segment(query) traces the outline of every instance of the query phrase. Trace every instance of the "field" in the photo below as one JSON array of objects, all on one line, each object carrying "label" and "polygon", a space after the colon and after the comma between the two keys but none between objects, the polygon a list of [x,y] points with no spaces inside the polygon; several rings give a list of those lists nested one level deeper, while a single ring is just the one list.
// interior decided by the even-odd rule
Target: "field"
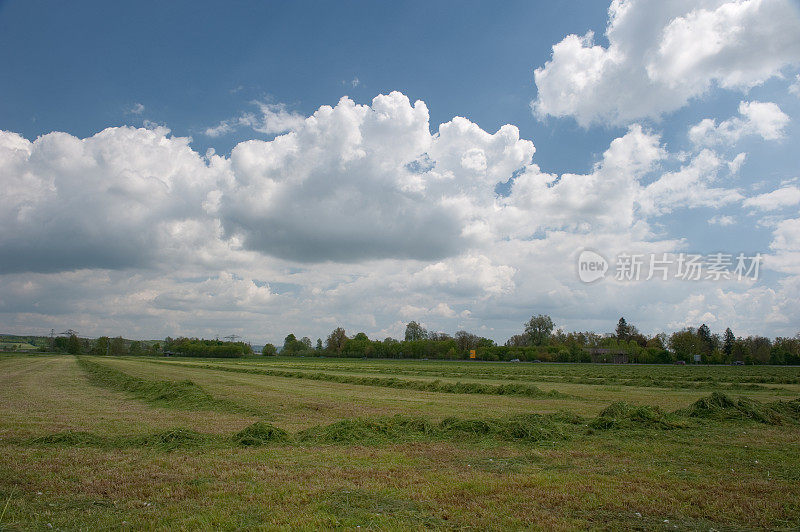
[{"label": "field", "polygon": [[243,359],[126,358],[7,354],[0,359],[0,529],[230,529],[241,528],[520,529],[735,529],[800,528],[800,367],[631,366],[252,357]]}]

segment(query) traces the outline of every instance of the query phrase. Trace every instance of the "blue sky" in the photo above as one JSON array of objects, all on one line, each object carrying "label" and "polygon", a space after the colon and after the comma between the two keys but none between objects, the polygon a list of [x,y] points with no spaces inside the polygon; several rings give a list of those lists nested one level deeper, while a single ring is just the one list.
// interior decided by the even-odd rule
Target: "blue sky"
[{"label": "blue sky", "polygon": [[[205,336],[231,331],[257,341],[278,341],[289,332],[318,338],[338,325],[376,337],[398,336],[411,318],[451,333],[462,327],[504,342],[532,314],[547,312],[564,328],[607,331],[621,314],[648,333],[707,323],[717,332],[730,325],[739,334],[794,335],[800,328],[796,306],[800,291],[797,128],[800,102],[800,8],[795,0],[620,2],[493,2],[262,2],[78,3],[0,2],[0,131],[0,177],[6,209],[0,240],[0,330],[36,333],[69,326],[87,335],[116,334],[144,338],[181,334]],[[575,258],[586,247],[612,258],[620,253],[761,253],[767,256],[761,278],[750,283],[578,281]]]},{"label": "blue sky", "polygon": [[[53,131],[65,131],[84,138],[106,127],[127,124],[141,125],[141,118],[167,124],[175,135],[193,136],[195,148],[202,151],[211,146],[226,154],[236,142],[250,137],[245,133],[211,141],[200,134],[206,127],[247,109],[251,100],[272,99],[308,116],[322,104],[335,104],[345,93],[360,103],[368,103],[375,95],[399,90],[412,99],[423,99],[431,110],[431,124],[438,124],[460,115],[468,118],[490,132],[509,122],[518,125],[524,138],[538,138],[543,148],[551,142],[555,150],[547,150],[545,166],[583,171],[592,163],[591,152],[604,150],[609,135],[585,134],[572,123],[539,123],[528,110],[535,91],[532,81],[533,68],[548,59],[551,45],[566,34],[594,29],[600,34],[605,24],[607,6],[597,2],[508,2],[501,11],[489,2],[435,3],[421,1],[394,4],[373,2],[268,2],[260,3],[158,2],[111,6],[106,2],[57,3],[5,2],[0,13],[0,34],[4,63],[0,117],[5,127],[31,138]],[[575,151],[559,149],[561,135],[569,135],[580,144]],[[146,106],[142,117],[132,117],[125,112],[138,102]]]}]

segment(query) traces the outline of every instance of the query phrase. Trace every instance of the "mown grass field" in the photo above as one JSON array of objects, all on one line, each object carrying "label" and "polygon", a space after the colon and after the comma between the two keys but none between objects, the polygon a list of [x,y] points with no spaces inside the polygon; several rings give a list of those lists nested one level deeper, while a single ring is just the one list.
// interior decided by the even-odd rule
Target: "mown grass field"
[{"label": "mown grass field", "polygon": [[225,360],[86,357],[0,354],[0,529],[317,529],[321,528],[440,529],[735,529],[800,528],[800,367],[739,367],[619,366],[466,362],[261,358]]}]

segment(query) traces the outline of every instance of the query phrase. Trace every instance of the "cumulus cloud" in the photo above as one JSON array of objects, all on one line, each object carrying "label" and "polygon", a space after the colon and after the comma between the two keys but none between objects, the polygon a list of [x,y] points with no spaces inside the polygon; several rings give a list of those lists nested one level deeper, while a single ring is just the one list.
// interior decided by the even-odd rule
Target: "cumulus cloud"
[{"label": "cumulus cloud", "polygon": [[294,131],[270,141],[248,141],[235,146],[230,159],[234,178],[224,187],[218,213],[228,235],[239,235],[247,248],[269,255],[304,262],[338,261],[347,262],[385,258],[405,258],[432,260],[457,254],[480,237],[481,222],[473,224],[473,201],[492,201],[495,183],[510,177],[514,170],[528,163],[534,150],[531,142],[520,140],[517,128],[507,125],[492,136],[466,120],[458,118],[440,126],[438,136],[429,133],[428,110],[421,100],[411,104],[407,97],[397,92],[374,98],[372,105],[358,105],[345,96],[335,107],[323,106]]},{"label": "cumulus cloud", "polygon": [[635,221],[635,210],[637,199],[640,193],[639,180],[667,156],[657,135],[647,132],[640,125],[633,125],[623,137],[615,139],[604,153],[602,160],[595,165],[593,172],[587,175],[564,174],[559,176],[541,172],[538,166],[532,165],[514,180],[510,195],[504,202],[510,212],[504,219],[516,223],[519,230],[531,235],[542,229],[558,229],[562,228],[584,232],[610,228],[631,227]]},{"label": "cumulus cloud", "polygon": [[569,35],[553,47],[552,59],[534,72],[538,95],[531,107],[538,116],[573,117],[583,126],[598,123],[620,124],[647,117],[654,118],[683,106],[691,99],[703,95],[713,87],[745,91],[781,74],[785,67],[800,63],[800,14],[790,0],[750,0],[738,1],[702,0],[698,2],[663,2],[656,0],[614,0],[609,7],[609,18],[605,34],[609,46],[596,45],[592,31],[582,36]]},{"label": "cumulus cloud", "polygon": [[[774,270],[796,276],[794,280],[795,289],[800,288],[800,218],[791,218],[777,222],[773,231],[773,239],[769,246],[772,253],[769,257],[765,265]],[[796,296],[800,298],[800,290],[795,290]]]},{"label": "cumulus cloud", "polygon": [[258,312],[273,303],[275,297],[267,284],[259,286],[251,279],[243,279],[229,272],[223,271],[218,276],[196,283],[182,283],[161,292],[152,300],[155,308],[170,310],[183,310],[187,309],[212,311],[216,312],[250,310]]},{"label": "cumulus cloud", "polygon": [[204,131],[204,135],[214,138],[229,134],[243,127],[269,135],[277,134],[292,130],[300,126],[305,119],[304,115],[288,110],[286,105],[282,103],[274,103],[255,101],[253,104],[259,108],[259,114],[251,113],[244,113],[235,118],[224,120],[214,126],[208,128]]},{"label": "cumulus cloud", "polygon": [[713,151],[705,149],[676,171],[666,172],[657,179],[643,188],[639,197],[642,212],[649,215],[662,215],[680,208],[712,207],[717,208],[741,200],[743,195],[735,189],[713,186],[718,181],[720,169],[730,166],[730,162],[723,160]]},{"label": "cumulus cloud", "polygon": [[[458,116],[431,131],[427,105],[395,92],[360,105],[345,97],[333,106],[324,106],[272,141],[252,140],[238,144],[229,157],[194,152],[187,138],[174,137],[165,129],[111,128],[84,139],[58,132],[30,141],[13,132],[0,132],[0,196],[6,208],[0,211],[0,318],[5,323],[62,323],[92,335],[135,323],[150,335],[252,333],[274,341],[293,331],[321,337],[338,325],[380,336],[402,330],[398,320],[418,319],[449,332],[461,327],[498,338],[518,330],[533,311],[564,317],[559,325],[605,330],[610,314],[644,308],[652,326],[709,314],[724,321],[748,301],[795,314],[786,304],[790,282],[769,292],[752,287],[726,287],[721,296],[708,287],[677,283],[631,286],[608,279],[589,288],[578,281],[574,266],[581,248],[599,249],[610,259],[620,253],[669,253],[685,249],[687,242],[652,229],[654,219],[679,209],[714,208],[742,201],[742,193],[725,182],[744,159],[743,153],[730,160],[706,146],[684,154],[671,153],[657,132],[635,123],[611,143],[587,173],[547,173],[533,162],[535,147],[510,124],[490,133]],[[770,268],[790,273],[797,262],[794,225],[777,219],[769,226],[774,232]],[[785,191],[762,202],[788,205]],[[716,309],[690,298],[696,292],[706,295]],[[511,179],[507,195],[497,196],[495,186]],[[717,216],[708,221],[725,226],[731,216]],[[797,187],[786,181],[781,190]],[[755,197],[748,206],[760,209]]]},{"label": "cumulus cloud", "polygon": [[710,146],[722,144],[732,145],[745,135],[757,135],[766,140],[776,140],[784,137],[786,127],[791,120],[775,103],[751,101],[753,102],[741,102],[738,110],[741,117],[735,117],[724,121],[717,125],[713,119],[705,119],[691,128],[689,132],[689,138],[696,146]]},{"label": "cumulus cloud", "polygon": [[151,130],[122,127],[107,129],[89,138],[80,139],[65,133],[50,133],[30,142],[14,132],[0,132],[0,198],[4,206],[0,213],[0,265],[3,271],[52,271],[81,268],[107,268],[114,269],[149,266],[170,237],[169,232],[182,222],[203,217],[202,203],[214,183],[218,160],[210,164],[190,148],[188,138],[169,137],[169,131],[163,128]]},{"label": "cumulus cloud", "polygon": [[743,201],[743,206],[764,211],[778,210],[783,208],[800,204],[800,187],[793,185],[787,185],[771,192],[762,194],[748,198]]}]

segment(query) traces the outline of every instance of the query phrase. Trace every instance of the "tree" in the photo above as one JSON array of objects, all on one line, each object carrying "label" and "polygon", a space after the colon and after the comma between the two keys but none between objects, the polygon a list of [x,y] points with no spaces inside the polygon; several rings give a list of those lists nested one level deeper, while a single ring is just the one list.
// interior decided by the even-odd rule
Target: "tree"
[{"label": "tree", "polygon": [[745,341],[747,352],[748,350],[749,360],[747,356],[745,362],[764,364],[769,361],[772,344],[771,340],[765,337],[757,336],[750,336]]},{"label": "tree", "polygon": [[303,337],[300,341],[300,343],[304,346],[305,350],[311,350],[312,343],[310,338],[308,337]]},{"label": "tree", "polygon": [[506,341],[505,345],[508,347],[524,347],[530,345],[531,339],[528,334],[520,334],[518,335],[513,335]]},{"label": "tree", "polygon": [[723,339],[723,352],[725,355],[726,360],[730,360],[732,356],[733,352],[734,344],[736,339],[733,333],[730,328],[726,328]]},{"label": "tree", "polygon": [[277,355],[277,351],[276,347],[272,344],[270,343],[266,343],[262,349],[262,355],[267,356],[275,356]]},{"label": "tree", "polygon": [[127,354],[127,350],[124,341],[122,337],[116,337],[111,339],[110,346],[110,354],[119,356]]},{"label": "tree", "polygon": [[95,340],[90,351],[92,355],[107,355],[110,351],[110,339],[106,336],[102,336]]},{"label": "tree", "polygon": [[318,338],[316,344],[316,351],[322,351],[323,349],[323,343],[321,338]]},{"label": "tree", "polygon": [[674,352],[677,359],[687,362],[693,361],[693,356],[702,352],[706,345],[697,334],[695,329],[691,328],[686,328],[671,335],[669,341],[669,347]]},{"label": "tree", "polygon": [[130,346],[129,349],[129,354],[133,356],[137,356],[142,354],[142,346],[141,342],[137,341],[132,341]]},{"label": "tree", "polygon": [[476,348],[478,343],[479,338],[478,336],[462,330],[455,332],[455,339],[457,346],[458,350],[462,353],[467,353],[468,351]]},{"label": "tree", "polygon": [[326,344],[326,348],[329,352],[340,354],[344,346],[348,339],[345,331],[342,327],[338,327],[332,331],[332,333],[327,337]]},{"label": "tree", "polygon": [[78,338],[75,334],[71,334],[67,340],[67,344],[66,349],[69,354],[77,355],[81,353],[81,347],[80,342]]},{"label": "tree", "polygon": [[291,333],[285,337],[284,343],[281,352],[282,355],[293,355],[303,350],[304,347],[302,343],[296,339],[296,336],[292,333]]},{"label": "tree", "polygon": [[624,317],[621,317],[618,322],[616,329],[616,336],[619,341],[623,342],[629,340],[631,333],[630,327],[627,323]]},{"label": "tree", "polygon": [[661,350],[666,349],[667,342],[667,338],[665,333],[658,333],[651,338],[647,342],[646,347],[650,348],[661,349]]},{"label": "tree", "polygon": [[710,329],[707,325],[703,324],[697,329],[697,334],[700,339],[704,345],[705,348],[701,354],[708,354],[712,352],[714,347],[714,340],[711,333]]},{"label": "tree", "polygon": [[530,338],[532,345],[539,346],[547,344],[554,326],[552,319],[547,315],[542,315],[541,314],[532,317],[525,325],[525,334]]},{"label": "tree", "polygon": [[407,325],[405,332],[405,341],[414,341],[426,339],[428,335],[427,330],[415,321],[410,321]]}]

